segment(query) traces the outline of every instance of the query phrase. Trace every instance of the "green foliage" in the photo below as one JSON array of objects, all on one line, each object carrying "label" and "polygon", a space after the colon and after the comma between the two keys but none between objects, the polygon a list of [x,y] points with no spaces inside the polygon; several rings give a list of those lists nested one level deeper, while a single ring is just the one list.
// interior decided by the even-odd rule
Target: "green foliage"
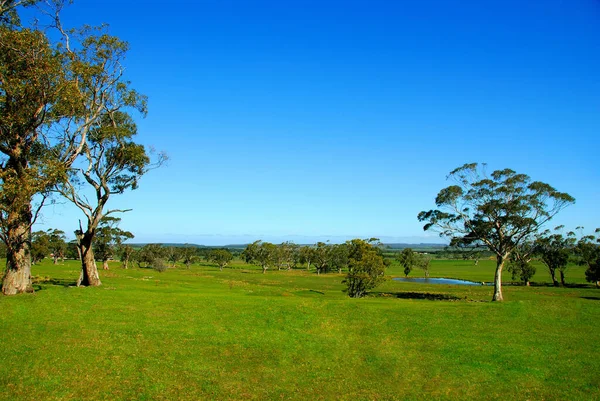
[{"label": "green foliage", "polygon": [[197,249],[193,247],[186,246],[182,248],[180,248],[180,253],[181,259],[184,265],[189,269],[192,264],[196,261],[198,257],[197,253]]},{"label": "green foliage", "polygon": [[573,236],[564,236],[559,232],[562,227],[557,227],[554,235],[547,229],[535,239],[535,250],[537,254],[548,269],[554,285],[558,285],[556,278],[556,271],[559,271],[562,285],[565,285],[565,273],[567,269],[570,255],[575,244],[575,240]]},{"label": "green foliage", "polygon": [[365,297],[367,291],[376,287],[384,281],[385,266],[383,258],[380,251],[377,246],[374,246],[372,241],[368,241],[357,239],[347,242],[349,258],[349,271],[342,283],[346,285],[345,291],[350,297],[357,298]]},{"label": "green foliage", "polygon": [[121,262],[123,263],[123,268],[128,269],[129,267],[129,262],[134,258],[135,252],[134,248],[130,245],[122,245],[118,248],[117,252],[119,253]]},{"label": "green foliage", "polygon": [[47,233],[43,231],[37,231],[32,233],[31,257],[34,264],[39,262],[49,255],[50,251],[50,242],[49,237]]},{"label": "green foliage", "polygon": [[253,243],[248,245],[242,253],[241,258],[248,263],[255,263],[261,266],[264,274],[269,268],[274,266],[277,260],[277,252],[278,254],[277,246],[271,243],[258,240]]},{"label": "green foliage", "polygon": [[330,268],[330,260],[331,262],[330,253],[330,248],[327,244],[322,242],[318,242],[312,250],[312,261],[317,271],[317,274],[324,273],[328,272]]},{"label": "green foliage", "polygon": [[398,254],[397,259],[400,263],[404,270],[403,270],[406,277],[408,276],[417,263],[417,257],[415,252],[410,248],[405,248]]},{"label": "green foliage", "polygon": [[575,247],[575,253],[578,258],[578,264],[586,266],[587,268],[585,272],[586,280],[589,282],[595,282],[597,286],[600,281],[600,229],[595,229],[595,235],[591,235],[583,236],[577,243]]},{"label": "green foliage", "polygon": [[159,244],[147,244],[134,254],[134,260],[137,262],[138,266],[143,268],[154,267],[154,265],[166,266],[165,261],[165,252],[163,247]]},{"label": "green foliage", "polygon": [[348,244],[335,244],[331,246],[330,253],[330,263],[331,268],[337,270],[340,274],[343,269],[347,269],[349,262],[349,249]]},{"label": "green foliage", "polygon": [[312,262],[314,258],[314,251],[312,247],[308,246],[303,246],[299,248],[298,257],[299,263],[306,264],[307,266],[307,270],[310,270],[310,267]]},{"label": "green foliage", "polygon": [[209,261],[216,263],[221,271],[230,263],[233,258],[233,256],[229,250],[225,249],[214,249],[209,252],[208,257]]},{"label": "green foliage", "polygon": [[121,220],[122,219],[109,216],[105,216],[101,220],[96,231],[94,246],[94,253],[97,258],[104,261],[114,258],[124,241],[135,238],[131,232],[121,230],[118,226]]},{"label": "green foliage", "polygon": [[494,296],[493,300],[499,301],[503,300],[500,277],[504,264],[517,247],[536,233],[540,227],[565,207],[574,203],[574,198],[567,194],[559,192],[548,184],[531,180],[528,176],[509,169],[497,170],[488,175],[485,170],[485,165],[473,163],[464,165],[452,171],[449,176],[456,184],[443,189],[437,194],[436,203],[439,209],[420,212],[418,216],[419,221],[426,222],[424,230],[435,229],[443,236],[450,238],[451,245],[480,247],[484,246],[496,255],[497,265]]},{"label": "green foliage", "polygon": [[520,260],[511,260],[508,265],[507,269],[511,274],[513,280],[519,279],[523,284],[527,285],[536,272],[536,268],[531,263]]}]

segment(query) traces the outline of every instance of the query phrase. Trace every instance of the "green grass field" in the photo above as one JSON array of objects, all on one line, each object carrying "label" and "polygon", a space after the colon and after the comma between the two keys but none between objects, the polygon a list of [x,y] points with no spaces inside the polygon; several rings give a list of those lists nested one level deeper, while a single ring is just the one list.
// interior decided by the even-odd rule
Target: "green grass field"
[{"label": "green grass field", "polygon": [[[262,400],[408,400],[429,399],[538,400],[600,400],[600,290],[593,288],[569,288],[505,286],[503,303],[491,303],[492,287],[427,285],[387,281],[366,299],[351,299],[342,294],[341,274],[318,275],[302,270],[261,273],[258,268],[241,264],[222,272],[207,263],[160,273],[147,269],[121,269],[116,262],[109,271],[100,271],[103,286],[96,288],[71,288],[78,275],[78,264],[72,260],[56,267],[45,261],[34,269],[37,293],[1,298],[0,337],[0,399],[13,400],[122,400],[220,400],[239,399]],[[432,275],[484,281],[493,280],[493,262],[443,261],[432,261]],[[571,266],[566,281],[583,285],[583,267]],[[534,282],[549,283],[548,274],[539,266]],[[388,274],[401,277],[401,267],[393,265]]]}]

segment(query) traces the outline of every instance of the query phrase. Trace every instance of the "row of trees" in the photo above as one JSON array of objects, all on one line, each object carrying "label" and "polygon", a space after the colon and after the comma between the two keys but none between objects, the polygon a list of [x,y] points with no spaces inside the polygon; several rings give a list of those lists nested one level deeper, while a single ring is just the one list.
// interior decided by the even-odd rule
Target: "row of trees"
[{"label": "row of trees", "polygon": [[[312,246],[302,246],[289,242],[285,242],[278,245],[259,240],[247,246],[241,254],[242,259],[248,263],[253,263],[261,266],[264,274],[269,269],[288,270],[296,268],[301,265],[305,265],[307,270],[314,268],[318,274],[336,271],[340,273],[345,269],[349,269],[353,242],[351,241],[341,244],[329,244],[322,242],[318,242]],[[377,239],[373,238],[365,241],[370,244],[378,244],[375,248],[383,260],[383,253],[381,245]],[[384,263],[389,263],[386,259]]]},{"label": "row of trees", "polygon": [[[45,203],[54,196],[63,196],[83,212],[85,223],[80,222],[76,237],[82,267],[78,285],[101,285],[95,262],[93,243],[97,236],[100,223],[106,216],[124,210],[106,210],[110,196],[138,187],[140,176],[165,162],[165,155],[158,155],[153,159],[143,146],[133,140],[138,131],[131,113],[147,114],[146,97],[135,91],[124,77],[122,62],[128,50],[127,43],[107,33],[107,27],[70,29],[64,27],[59,16],[66,2],[59,0],[44,2],[32,0],[6,0],[0,2],[0,235],[6,247],[7,264],[2,283],[2,292],[7,295],[33,291],[31,280],[32,246],[31,228]],[[35,7],[36,23],[26,26],[21,22],[18,12],[21,7]]]},{"label": "row of trees", "polygon": [[310,270],[311,266],[315,268],[318,274],[336,271],[341,273],[343,269],[348,270],[343,282],[346,286],[345,291],[350,297],[363,297],[369,289],[374,288],[384,280],[384,272],[389,263],[383,256],[382,246],[378,239],[372,238],[367,240],[355,239],[342,244],[328,244],[319,242],[313,246],[301,246],[288,242],[277,245],[259,240],[247,246],[240,256],[248,263],[260,265],[264,274],[269,268],[286,269],[292,269],[301,264],[306,264],[306,268]]},{"label": "row of trees", "polygon": [[[565,285],[566,272],[570,261],[586,267],[586,279],[590,282],[595,282],[598,287],[600,279],[597,272],[600,261],[600,245],[599,229],[592,235],[580,236],[578,240],[575,232],[568,232],[565,236],[562,232],[564,226],[558,226],[553,231],[547,230],[520,244],[511,255],[508,267],[514,279],[518,277],[525,285],[529,285],[529,281],[536,271],[531,262],[534,257],[538,258],[547,268],[554,285],[558,287],[557,273],[560,277],[560,285]],[[577,229],[583,230],[582,226]]]}]

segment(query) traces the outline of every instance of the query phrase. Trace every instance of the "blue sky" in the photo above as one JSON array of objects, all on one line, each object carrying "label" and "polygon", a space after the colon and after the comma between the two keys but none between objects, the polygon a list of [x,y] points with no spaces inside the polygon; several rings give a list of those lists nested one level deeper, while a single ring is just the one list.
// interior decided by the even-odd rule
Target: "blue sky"
[{"label": "blue sky", "polygon": [[[600,227],[600,168],[598,164],[600,116],[600,2],[595,0],[462,1],[236,1],[158,2],[77,0],[64,15],[66,25],[110,23],[110,32],[130,42],[131,50],[126,61],[127,75],[135,88],[149,96],[149,115],[139,120],[139,141],[169,153],[169,165],[143,177],[139,190],[111,199],[110,206],[134,208],[123,216],[121,227],[133,232],[139,242],[188,242],[215,244],[247,242],[258,238],[278,242],[289,239],[304,243],[327,238],[338,241],[354,237],[376,237],[395,242],[440,241],[435,233],[424,233],[416,217],[419,211],[433,208],[436,193],[449,183],[444,179],[450,170],[468,162],[487,162],[491,170],[508,167],[574,195],[578,202],[561,213],[551,225]],[[70,205],[47,207],[40,227],[58,227],[71,234],[82,215]]]}]

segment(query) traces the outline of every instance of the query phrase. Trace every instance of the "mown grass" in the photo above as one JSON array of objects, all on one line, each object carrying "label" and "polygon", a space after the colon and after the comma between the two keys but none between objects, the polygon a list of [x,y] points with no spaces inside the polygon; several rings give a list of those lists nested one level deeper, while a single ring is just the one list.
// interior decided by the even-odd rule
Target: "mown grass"
[{"label": "mown grass", "polygon": [[[492,288],[482,287],[426,285],[388,281],[365,299],[349,299],[342,293],[341,274],[318,275],[302,270],[260,273],[259,269],[238,263],[222,272],[207,263],[160,273],[147,269],[120,269],[116,263],[109,271],[101,271],[102,288],[71,288],[78,275],[78,265],[70,260],[56,267],[46,261],[32,269],[37,281],[35,294],[0,298],[0,359],[0,399],[71,400],[102,399],[161,400],[198,399],[397,400],[437,399],[544,400],[599,400],[600,291],[593,288],[569,288],[505,286],[506,303],[490,303]],[[493,279],[493,262],[433,261],[432,275],[486,281]],[[572,266],[567,277],[569,282],[583,283],[583,268]],[[550,282],[540,267],[534,281]],[[387,273],[401,277],[401,268],[393,265]]]}]

